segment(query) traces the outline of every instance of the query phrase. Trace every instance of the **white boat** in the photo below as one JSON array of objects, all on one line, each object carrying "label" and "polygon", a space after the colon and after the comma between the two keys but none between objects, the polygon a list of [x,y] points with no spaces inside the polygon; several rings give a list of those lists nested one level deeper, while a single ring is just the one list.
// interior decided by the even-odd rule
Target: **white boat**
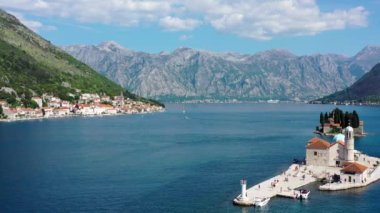
[{"label": "white boat", "polygon": [[251,206],[255,204],[255,202],[256,201],[245,198],[242,198],[242,196],[240,195],[234,199],[233,202],[234,204],[242,206]]},{"label": "white boat", "polygon": [[264,207],[263,206],[267,205],[270,200],[270,198],[256,198],[254,204],[254,206],[260,207]]},{"label": "white boat", "polygon": [[267,103],[276,104],[280,102],[279,100],[273,100],[271,99],[267,101]]},{"label": "white boat", "polygon": [[297,194],[296,197],[298,199],[302,199],[300,200],[304,199],[308,199],[309,193],[310,195],[310,190],[302,189],[300,189]]}]

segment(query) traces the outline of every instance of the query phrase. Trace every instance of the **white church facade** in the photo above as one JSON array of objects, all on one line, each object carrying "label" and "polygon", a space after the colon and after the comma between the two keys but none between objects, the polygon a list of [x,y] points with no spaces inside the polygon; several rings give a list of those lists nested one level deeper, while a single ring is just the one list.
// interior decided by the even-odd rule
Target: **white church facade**
[{"label": "white church facade", "polygon": [[341,168],[339,176],[342,182],[355,183],[362,183],[366,181],[366,177],[368,172],[368,167],[358,162],[357,163],[357,158],[355,155],[356,152],[354,148],[354,129],[349,126],[344,130],[344,137],[338,137],[334,143],[330,143],[327,141],[316,137],[311,139],[308,143],[306,147],[306,165],[318,166],[333,167],[337,167]]}]

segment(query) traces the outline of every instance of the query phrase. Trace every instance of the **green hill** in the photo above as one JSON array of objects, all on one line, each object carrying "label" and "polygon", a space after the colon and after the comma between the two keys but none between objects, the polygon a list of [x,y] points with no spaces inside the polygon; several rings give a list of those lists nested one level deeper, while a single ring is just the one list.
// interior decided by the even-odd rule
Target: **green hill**
[{"label": "green hill", "polygon": [[27,99],[34,95],[40,95],[43,93],[50,93],[58,96],[64,99],[71,99],[67,94],[93,93],[104,94],[112,96],[123,94],[127,97],[147,101],[132,94],[113,82],[102,76],[85,64],[77,60],[32,31],[22,24],[18,19],[11,15],[0,9],[0,99],[8,99],[12,98],[23,99]]},{"label": "green hill", "polygon": [[346,89],[330,95],[318,100],[324,102],[331,102],[336,101],[340,102],[347,101],[365,101],[376,102],[380,101],[380,63],[376,65],[367,73],[360,79],[351,86]]}]

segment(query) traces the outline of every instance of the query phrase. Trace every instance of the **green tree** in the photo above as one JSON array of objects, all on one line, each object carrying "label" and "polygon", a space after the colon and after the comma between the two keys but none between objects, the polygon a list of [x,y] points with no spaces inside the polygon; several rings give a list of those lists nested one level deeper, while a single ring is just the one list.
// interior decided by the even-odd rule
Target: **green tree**
[{"label": "green tree", "polygon": [[322,127],[325,122],[323,113],[321,111],[320,116],[320,123]]},{"label": "green tree", "polygon": [[345,114],[344,118],[345,116],[345,124],[344,128],[352,124],[350,124],[351,122],[351,121],[349,113],[346,111]]},{"label": "green tree", "polygon": [[341,119],[340,121],[340,115],[339,111],[341,111],[337,108],[335,108],[333,112],[334,122],[335,123],[340,123]]},{"label": "green tree", "polygon": [[1,105],[0,106],[0,115],[3,115],[3,109]]},{"label": "green tree", "polygon": [[344,128],[347,126],[346,121],[345,113],[344,115],[342,111],[341,113],[341,127]]},{"label": "green tree", "polygon": [[324,120],[326,124],[328,121],[328,117],[329,119],[327,112],[326,112],[324,116]]},{"label": "green tree", "polygon": [[358,128],[360,123],[359,117],[356,111],[354,109],[352,116],[353,121],[352,123],[352,127],[354,128]]},{"label": "green tree", "polygon": [[29,99],[22,99],[21,101],[24,107],[36,109],[34,108],[38,108],[38,104],[34,101]]},{"label": "green tree", "polygon": [[344,121],[345,117],[344,119],[344,114],[342,110],[339,111],[340,117],[340,123],[342,127],[345,125],[345,119]]}]

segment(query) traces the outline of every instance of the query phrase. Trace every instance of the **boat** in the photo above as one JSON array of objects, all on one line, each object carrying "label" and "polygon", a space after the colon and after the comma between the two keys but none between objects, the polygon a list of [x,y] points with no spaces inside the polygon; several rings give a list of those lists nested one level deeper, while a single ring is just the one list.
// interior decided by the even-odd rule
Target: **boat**
[{"label": "boat", "polygon": [[279,100],[273,100],[271,99],[267,101],[267,103],[274,104],[276,104],[280,102]]},{"label": "boat", "polygon": [[256,198],[254,202],[254,206],[258,207],[262,207],[266,205],[267,205],[270,200],[270,198]]},{"label": "boat", "polygon": [[255,201],[250,199],[244,198],[243,199],[241,195],[240,195],[233,200],[233,204],[243,206],[253,206],[255,203]]},{"label": "boat", "polygon": [[299,199],[304,200],[308,199],[309,193],[310,195],[310,190],[302,189],[300,189],[296,195],[296,198]]}]

